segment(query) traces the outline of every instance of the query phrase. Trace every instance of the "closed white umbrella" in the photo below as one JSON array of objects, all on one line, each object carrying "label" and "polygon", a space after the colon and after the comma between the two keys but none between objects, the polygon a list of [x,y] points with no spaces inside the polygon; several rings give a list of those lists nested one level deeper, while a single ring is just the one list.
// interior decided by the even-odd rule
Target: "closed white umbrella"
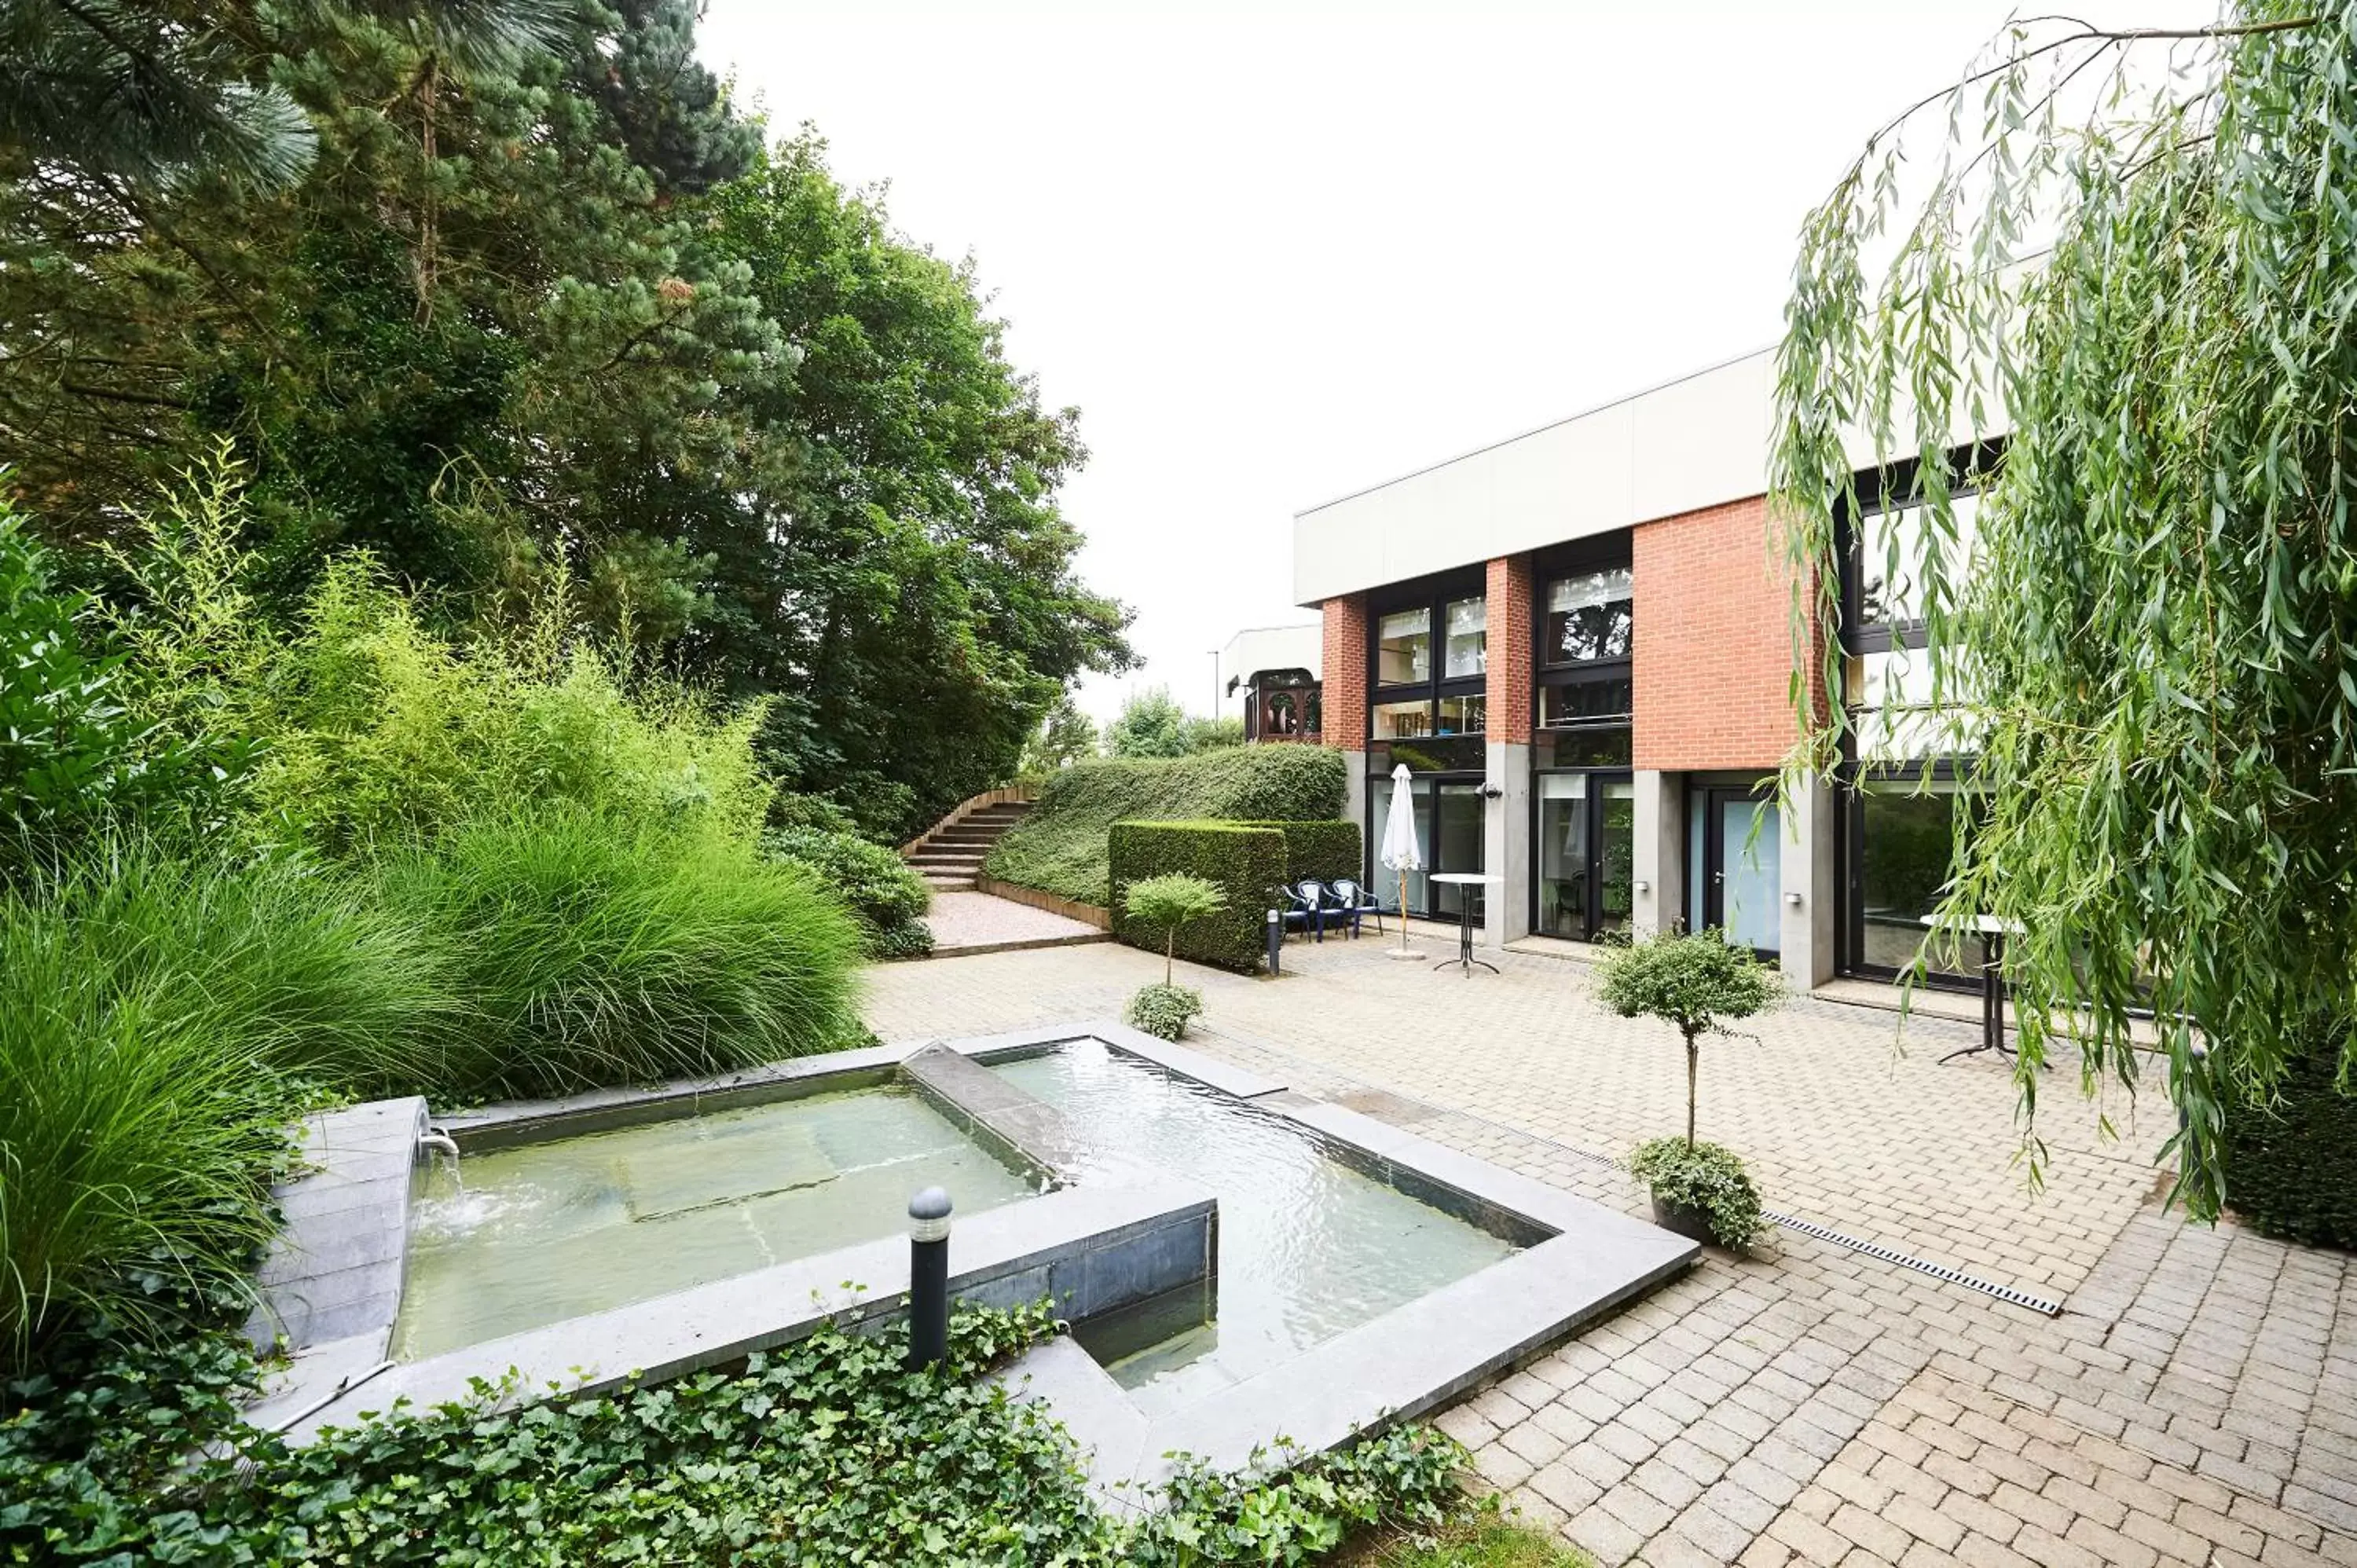
[{"label": "closed white umbrella", "polygon": [[1394,787],[1378,858],[1382,865],[1394,871],[1400,915],[1401,942],[1393,958],[1417,958],[1423,955],[1407,949],[1406,874],[1424,868],[1414,818],[1410,768],[1403,762],[1393,769]]}]

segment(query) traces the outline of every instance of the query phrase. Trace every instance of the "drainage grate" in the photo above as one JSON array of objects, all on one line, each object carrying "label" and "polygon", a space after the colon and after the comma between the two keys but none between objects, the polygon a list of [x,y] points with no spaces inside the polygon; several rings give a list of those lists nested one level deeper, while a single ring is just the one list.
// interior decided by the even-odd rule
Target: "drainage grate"
[{"label": "drainage grate", "polygon": [[[1763,1216],[1781,1227],[2051,1316],[2061,1316],[2066,1310],[2063,1304],[1900,1251],[1797,1217],[1763,1209]],[[1230,1036],[1240,1044],[1361,1088],[1364,1093],[1426,1107],[1546,1145],[1589,1163],[1626,1175],[1624,1163],[1529,1130],[1496,1121],[1475,1112],[1402,1096],[1322,1063],[1296,1056],[1252,1036]]]}]

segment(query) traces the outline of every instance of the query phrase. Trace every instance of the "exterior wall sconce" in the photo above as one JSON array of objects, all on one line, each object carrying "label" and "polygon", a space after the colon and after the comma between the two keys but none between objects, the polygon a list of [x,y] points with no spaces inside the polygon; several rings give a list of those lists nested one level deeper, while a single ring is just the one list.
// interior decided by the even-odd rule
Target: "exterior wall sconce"
[{"label": "exterior wall sconce", "polygon": [[1788,892],[1783,896],[1786,905],[1796,908],[1803,904],[1803,896],[1796,892]]},{"label": "exterior wall sconce", "polygon": [[1482,791],[1483,797],[1489,800],[1494,800],[1502,799],[1505,793],[1502,788],[1495,785],[1485,785]]},{"label": "exterior wall sconce", "polygon": [[1642,896],[1650,895],[1652,886],[1649,881],[1640,879],[1633,882],[1633,888],[1636,894]]}]

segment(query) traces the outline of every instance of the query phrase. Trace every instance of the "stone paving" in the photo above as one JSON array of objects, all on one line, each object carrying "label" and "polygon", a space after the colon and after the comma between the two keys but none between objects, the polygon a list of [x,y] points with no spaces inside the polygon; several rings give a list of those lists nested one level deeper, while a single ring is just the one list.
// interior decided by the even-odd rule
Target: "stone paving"
[{"label": "stone paving", "polygon": [[979,892],[936,891],[925,919],[933,935],[938,952],[952,953],[959,950],[990,950],[1061,942],[1086,942],[1105,940],[1105,933],[1083,922]]},{"label": "stone paving", "polygon": [[[1740,1149],[1762,1175],[1770,1204],[1890,1245],[2068,1298],[2057,1319],[1792,1231],[1748,1258],[1712,1251],[1695,1271],[1448,1412],[1439,1422],[1473,1448],[1481,1476],[1604,1564],[2357,1564],[2357,1259],[2181,1222],[2154,1202],[2157,1127],[2106,1144],[2062,1068],[2050,1074],[2040,1128],[2056,1151],[2047,1189],[2031,1195],[2016,1165],[2011,1082],[1983,1060],[1935,1065],[1969,1030],[1918,1019],[1897,1053],[1889,1016],[1805,1000],[1760,1023],[1758,1040],[1705,1044],[1703,1131]],[[1293,1085],[1635,1213],[1643,1194],[1604,1158],[1683,1117],[1678,1047],[1594,1007],[1581,964],[1507,954],[1504,976],[1467,981],[1383,960],[1372,941],[1291,947],[1282,983],[1189,970],[1209,1007],[1190,1043]],[[871,971],[868,1021],[886,1038],[981,1033],[1036,1022],[1109,1016],[1159,962],[1128,949],[1101,946],[997,955]]]}]

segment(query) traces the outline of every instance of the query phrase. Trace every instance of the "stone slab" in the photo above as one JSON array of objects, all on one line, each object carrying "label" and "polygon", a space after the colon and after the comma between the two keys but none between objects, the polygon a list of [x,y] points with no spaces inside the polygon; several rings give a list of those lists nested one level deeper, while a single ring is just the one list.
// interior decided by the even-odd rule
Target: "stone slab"
[{"label": "stone slab", "polygon": [[1135,1488],[1126,1483],[1140,1468],[1149,1423],[1119,1385],[1074,1339],[1061,1337],[1032,1348],[1009,1366],[992,1375],[991,1382],[1006,1387],[1015,1401],[1042,1402],[1074,1437],[1099,1503],[1114,1508],[1135,1508]]}]

